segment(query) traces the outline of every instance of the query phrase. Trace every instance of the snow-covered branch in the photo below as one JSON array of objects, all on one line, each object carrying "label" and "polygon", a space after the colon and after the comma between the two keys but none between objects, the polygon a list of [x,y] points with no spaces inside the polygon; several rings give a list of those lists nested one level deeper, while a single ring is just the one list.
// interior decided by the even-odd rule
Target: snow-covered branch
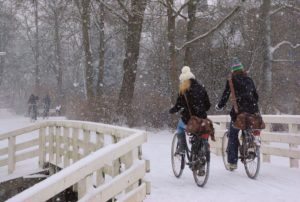
[{"label": "snow-covered branch", "polygon": [[284,62],[282,63],[289,62],[298,62],[296,60],[292,60],[282,59],[275,59],[277,60],[272,60],[272,62]]},{"label": "snow-covered branch", "polygon": [[275,15],[277,13],[285,9],[290,9],[294,10],[298,12],[300,12],[300,8],[293,6],[289,5],[285,5],[283,6],[278,8],[271,12],[270,12],[269,16]]},{"label": "snow-covered branch", "polygon": [[241,6],[239,6],[241,5],[237,6],[226,16],[218,23],[215,26],[205,33],[189,41],[188,41],[185,43],[180,47],[176,47],[176,50],[179,51],[181,50],[190,44],[195,42],[208,36],[215,31],[220,27],[229,19],[236,13],[240,10]]},{"label": "snow-covered branch", "polygon": [[281,41],[281,42],[272,47],[270,47],[270,53],[273,54],[279,47],[280,49],[280,46],[287,44],[288,45],[292,48],[295,49],[299,47],[300,47],[300,44],[293,45],[291,42],[287,41]]}]

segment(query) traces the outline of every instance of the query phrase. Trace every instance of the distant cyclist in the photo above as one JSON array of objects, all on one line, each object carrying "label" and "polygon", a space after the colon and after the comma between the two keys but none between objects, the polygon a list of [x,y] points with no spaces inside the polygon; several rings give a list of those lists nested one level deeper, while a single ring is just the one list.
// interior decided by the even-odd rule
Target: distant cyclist
[{"label": "distant cyclist", "polygon": [[32,120],[37,120],[37,102],[39,98],[33,94],[31,94],[28,101],[28,105],[29,105],[28,109],[28,113]]}]

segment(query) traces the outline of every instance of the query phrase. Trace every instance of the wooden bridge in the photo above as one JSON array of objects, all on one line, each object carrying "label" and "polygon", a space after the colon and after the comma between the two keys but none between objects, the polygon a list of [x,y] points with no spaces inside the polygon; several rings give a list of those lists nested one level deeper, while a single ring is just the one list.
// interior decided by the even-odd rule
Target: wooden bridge
[{"label": "wooden bridge", "polygon": [[[8,175],[12,175],[21,168],[15,166],[22,161],[38,161],[39,167],[43,168],[47,162],[63,169],[39,183],[8,200],[9,201],[46,201],[71,186],[78,194],[79,201],[107,201],[111,199],[119,201],[141,201],[145,199],[146,194],[150,194],[150,182],[145,179],[146,173],[150,171],[150,162],[143,159],[142,150],[142,144],[147,141],[146,132],[138,130],[96,123],[75,121],[46,121],[6,133],[0,134],[0,168],[6,168]],[[299,124],[300,126],[300,116],[284,116],[266,115],[264,118],[267,127],[262,134],[262,146],[261,151],[264,162],[270,162],[270,156],[278,156],[289,158],[290,163],[290,167],[299,167],[300,151],[299,147],[300,141]],[[230,120],[228,116],[210,116],[215,124],[217,142],[211,142],[212,151],[219,156],[221,153],[221,139]]]}]

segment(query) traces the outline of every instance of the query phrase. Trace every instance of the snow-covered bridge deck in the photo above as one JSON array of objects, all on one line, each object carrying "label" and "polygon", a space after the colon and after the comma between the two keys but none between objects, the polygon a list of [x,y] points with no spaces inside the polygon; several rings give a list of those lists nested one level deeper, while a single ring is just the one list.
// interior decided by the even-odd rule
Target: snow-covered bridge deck
[{"label": "snow-covered bridge deck", "polygon": [[[153,132],[148,132],[148,142],[143,145],[143,157],[151,161],[151,171],[145,178],[151,182],[151,195],[148,195],[145,201],[151,202],[164,201],[257,201],[300,201],[300,195],[299,189],[300,185],[300,168],[290,168],[290,162],[289,158],[277,157],[271,157],[271,163],[262,163],[260,173],[257,180],[251,180],[246,175],[243,165],[239,164],[238,170],[234,172],[229,172],[225,170],[221,156],[212,155],[210,176],[208,182],[204,188],[197,187],[194,182],[191,172],[187,167],[180,179],[175,178],[172,172],[170,160],[170,148],[172,137],[172,133],[166,130],[165,131]],[[16,116],[0,116],[0,134],[15,129],[25,126],[30,124],[29,120],[25,118]],[[24,172],[30,172],[30,170],[38,169],[38,163],[32,164],[35,160],[29,160],[16,165],[17,172],[13,175],[20,175]],[[7,177],[7,166],[0,169],[0,182]]]}]

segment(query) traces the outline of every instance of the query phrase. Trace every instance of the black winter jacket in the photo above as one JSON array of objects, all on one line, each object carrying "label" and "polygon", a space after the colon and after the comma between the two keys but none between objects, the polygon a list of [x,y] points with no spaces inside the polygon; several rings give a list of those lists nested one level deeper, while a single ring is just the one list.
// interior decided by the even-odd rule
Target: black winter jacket
[{"label": "black winter jacket", "polygon": [[[244,74],[237,74],[232,76],[233,85],[235,90],[235,93],[237,101],[238,109],[239,113],[242,112],[246,112],[252,114],[257,113],[259,112],[258,103],[258,95],[253,81],[251,78]],[[225,89],[223,93],[222,97],[218,105],[219,108],[223,108],[228,100],[231,92],[230,90],[229,81],[227,80]],[[235,121],[237,116],[235,112],[233,106],[230,113],[230,115],[233,121]]]},{"label": "black winter jacket", "polygon": [[[203,86],[198,83],[195,79],[191,79],[191,85],[189,90],[187,90],[185,94],[188,101],[189,107],[191,111],[192,115],[196,116],[200,118],[207,118],[206,110],[207,112],[211,106],[207,92]],[[190,114],[189,111],[184,95],[178,95],[178,97],[176,103],[174,107],[170,109],[170,113],[175,113],[182,109],[181,114],[182,121],[186,124],[190,118]]]}]

